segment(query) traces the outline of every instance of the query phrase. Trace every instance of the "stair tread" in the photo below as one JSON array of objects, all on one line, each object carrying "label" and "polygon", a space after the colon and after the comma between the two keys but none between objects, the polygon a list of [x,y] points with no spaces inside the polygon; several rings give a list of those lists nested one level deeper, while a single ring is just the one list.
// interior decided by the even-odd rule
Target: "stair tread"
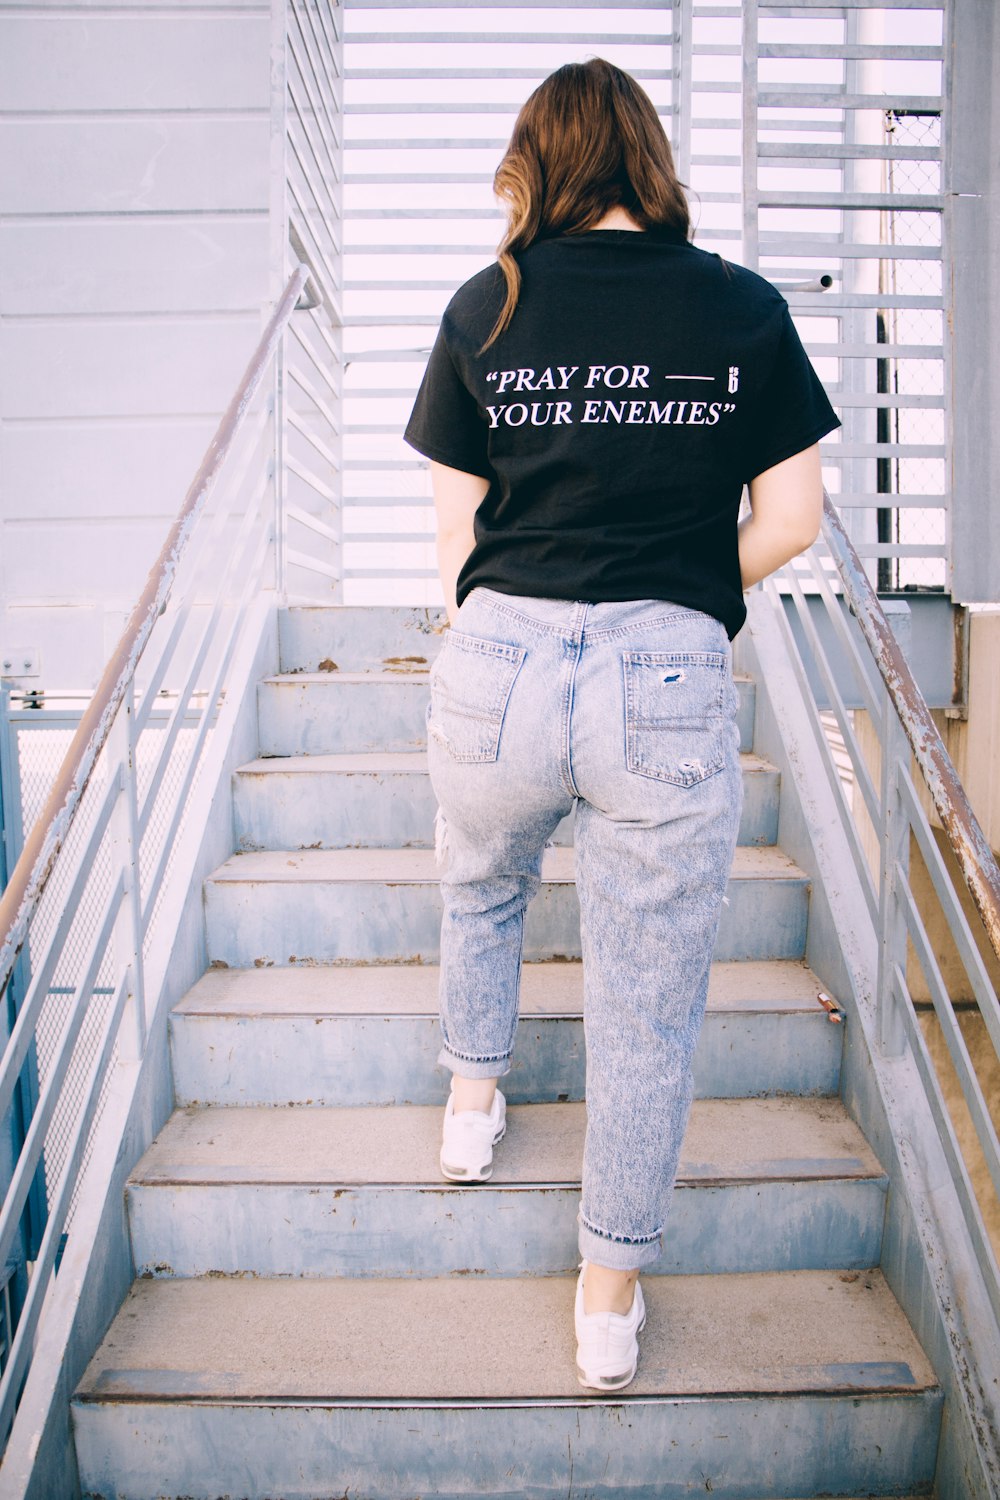
[{"label": "stair tread", "polygon": [[[376,751],[328,753],[259,757],[237,768],[237,775],[275,775],[328,773],[400,773],[427,774],[427,753],[425,749],[409,751],[389,752]],[[776,767],[754,752],[740,752],[740,763],[745,772],[774,773]]]},{"label": "stair tread", "polygon": [[[209,879],[215,883],[360,881],[439,884],[441,872],[431,849],[397,848],[363,848],[359,849],[252,851],[234,855],[215,870]],[[731,879],[765,879],[803,881],[808,877],[782,850],[774,847],[739,846],[731,870]],[[570,846],[551,846],[543,852],[542,881],[559,884],[573,882],[574,849]]]},{"label": "stair tread", "polygon": [[[200,1402],[270,1402],[276,1398],[325,1405],[370,1399],[473,1400],[591,1399],[575,1381],[572,1312],[575,1277],[527,1278],[330,1279],[217,1277],[137,1280],[77,1388],[78,1400],[193,1398]],[[879,1270],[766,1272],[645,1278],[643,1282],[648,1314],[637,1379],[614,1401],[627,1403],[641,1396],[816,1392],[913,1393],[936,1386],[931,1366]],[[468,1337],[469,1329],[488,1330],[494,1357],[484,1359],[482,1339]]]},{"label": "stair tread", "polygon": [[[469,1188],[444,1186],[438,1171],[441,1119],[440,1105],[313,1107],[189,1107],[176,1110],[133,1171],[129,1182],[143,1185],[193,1183],[432,1185],[433,1190],[467,1192]],[[729,1182],[881,1178],[884,1171],[867,1141],[839,1099],[785,1097],[773,1099],[696,1099],[682,1149],[678,1181],[690,1185],[720,1186]],[[507,1134],[496,1152],[491,1186],[538,1184],[579,1184],[586,1116],[583,1102],[510,1105]]]},{"label": "stair tread", "polygon": [[[362,964],[248,968],[211,967],[173,1009],[175,1015],[320,1017],[342,1015],[437,1015],[440,971],[438,965]],[[815,974],[800,960],[727,960],[711,964],[708,1009],[747,1012],[821,1012],[815,996],[824,988]],[[583,969],[579,960],[526,963],[521,967],[521,1015],[582,1015]]]},{"label": "stair tread", "polygon": [[[402,663],[398,666],[380,669],[358,670],[341,670],[337,668],[318,671],[295,671],[274,673],[260,678],[261,683],[280,685],[311,684],[385,684],[403,681],[427,684],[430,674],[430,667]],[[749,684],[754,680],[746,674],[735,673],[733,681],[737,683]]]}]

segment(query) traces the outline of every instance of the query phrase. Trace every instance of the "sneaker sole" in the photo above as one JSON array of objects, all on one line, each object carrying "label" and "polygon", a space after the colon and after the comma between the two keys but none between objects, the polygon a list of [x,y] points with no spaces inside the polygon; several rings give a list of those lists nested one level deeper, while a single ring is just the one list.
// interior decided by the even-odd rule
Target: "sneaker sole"
[{"label": "sneaker sole", "polygon": [[[447,1180],[462,1184],[469,1183],[483,1182],[491,1179],[493,1170],[491,1161],[478,1172],[474,1172],[448,1165],[441,1159],[440,1164],[440,1171]],[[492,1143],[494,1147],[503,1139],[506,1129],[506,1121],[504,1126],[497,1135]]]}]

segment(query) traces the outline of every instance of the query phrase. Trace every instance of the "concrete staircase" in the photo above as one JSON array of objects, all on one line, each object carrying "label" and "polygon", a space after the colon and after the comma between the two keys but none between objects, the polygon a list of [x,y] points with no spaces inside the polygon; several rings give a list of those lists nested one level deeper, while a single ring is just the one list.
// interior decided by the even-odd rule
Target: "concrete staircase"
[{"label": "concrete staircase", "polygon": [[754,683],[741,682],[746,807],[696,1066],[697,1091],[662,1258],[644,1280],[649,1311],[637,1381],[618,1397],[587,1396],[575,1382],[572,1315],[585,1086],[579,948],[569,820],[560,830],[527,924],[522,1012],[515,1066],[503,1083],[512,1110],[491,1183],[465,1189],[440,1180],[436,1157],[447,1076],[435,1067],[438,894],[430,845],[434,807],[422,754],[427,667],[440,642],[440,618],[419,609],[306,609],[281,614],[281,674],[259,685],[261,758],[241,769],[233,791],[237,852],[205,885],[209,970],[173,1013],[175,1112],[133,1173],[127,1196],[137,1281],[75,1394],[73,1414],[83,1493],[103,1497],[269,1497],[290,1500],[378,1497],[712,1496],[735,1500],[930,1493],[943,1400],[928,1362],[878,1268],[888,1180],[837,1094],[845,1025],[830,1024],[803,958],[810,897],[806,877],[777,849],[778,775],[752,753]]}]

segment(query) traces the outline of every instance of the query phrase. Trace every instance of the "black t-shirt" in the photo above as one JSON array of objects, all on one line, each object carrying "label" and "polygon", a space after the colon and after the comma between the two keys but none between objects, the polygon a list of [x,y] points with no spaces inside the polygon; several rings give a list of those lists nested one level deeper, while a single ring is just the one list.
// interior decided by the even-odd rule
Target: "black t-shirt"
[{"label": "black t-shirt", "polygon": [[458,575],[457,603],[479,584],[505,593],[591,601],[660,598],[715,615],[733,638],[746,617],[737,552],[737,518],[744,482],[809,446],[840,424],[795,331],[785,299],[765,278],[688,243],[680,229],[646,230],[597,230],[536,242],[518,257],[523,285],[511,326],[481,355],[504,298],[505,281],[496,263],[459,288],[446,310],[404,437],[429,459],[490,479],[490,489],[474,516],[475,547]]}]

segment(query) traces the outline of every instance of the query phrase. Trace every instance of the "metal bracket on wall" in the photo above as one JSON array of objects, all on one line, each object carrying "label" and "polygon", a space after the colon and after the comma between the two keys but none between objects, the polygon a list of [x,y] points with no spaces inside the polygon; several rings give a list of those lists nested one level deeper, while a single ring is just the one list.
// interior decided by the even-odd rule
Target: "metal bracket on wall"
[{"label": "metal bracket on wall", "polygon": [[969,610],[966,605],[954,604],[953,610],[953,689],[951,705],[944,710],[947,718],[965,721],[968,717],[969,659],[969,639],[970,635]]}]

